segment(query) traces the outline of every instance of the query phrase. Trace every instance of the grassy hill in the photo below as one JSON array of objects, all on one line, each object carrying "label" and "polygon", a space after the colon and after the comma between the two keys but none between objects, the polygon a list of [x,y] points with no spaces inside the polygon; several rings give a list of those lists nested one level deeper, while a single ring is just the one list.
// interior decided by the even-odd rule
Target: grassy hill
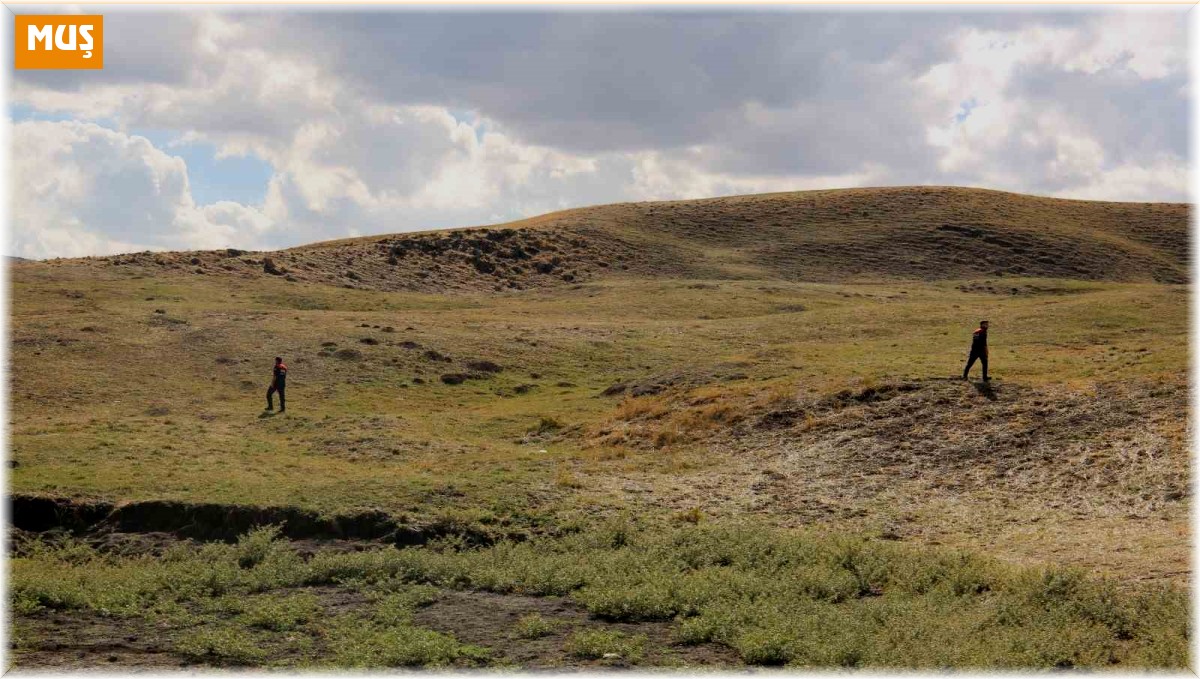
[{"label": "grassy hill", "polygon": [[[359,664],[514,663],[521,666],[605,664],[605,648],[647,664],[1090,665],[1181,666],[1186,660],[1184,585],[1190,576],[1187,423],[1187,205],[1083,202],[957,188],[890,188],[808,192],[582,208],[494,227],[349,239],[272,252],[151,253],[11,264],[11,490],[20,500],[17,571],[18,659],[49,666],[92,648],[80,641],[66,656],[47,641],[63,624],[100,625],[118,640],[139,625],[164,625],[179,640],[121,651],[119,664]],[[713,537],[728,529],[806,556],[705,565],[700,571],[652,556],[677,543],[681,560]],[[735,581],[766,588],[774,568],[806,570],[819,561],[820,582],[749,601],[727,599]],[[261,521],[286,522],[282,547],[259,535],[231,552],[193,554],[182,537],[230,537]],[[976,322],[991,319],[992,383],[956,381]],[[608,558],[659,563],[638,582],[619,582],[580,565],[570,583],[538,575]],[[274,355],[290,364],[287,414],[261,413]],[[358,566],[337,554],[366,539],[422,546]],[[919,611],[922,634],[962,653],[903,654],[900,633]],[[164,568],[187,582],[226,582],[219,589],[163,590]],[[78,533],[65,548],[37,532],[55,524]],[[333,627],[322,611],[369,610],[385,608]],[[988,630],[989,645],[963,646],[961,629]],[[1096,601],[1114,601],[1122,615],[1099,621]],[[522,659],[498,651],[527,632]],[[814,646],[812,627],[845,631]],[[517,553],[511,539],[534,540],[537,550]],[[129,612],[117,622],[96,620],[115,608]],[[613,525],[637,526],[627,537],[612,538]],[[981,561],[954,567],[960,549]],[[255,567],[222,575],[225,562]]]},{"label": "grassy hill", "polygon": [[157,274],[239,276],[279,275],[286,280],[336,285],[351,289],[444,291],[461,290],[517,290],[625,276],[741,280],[770,279],[818,282],[875,282],[901,279],[940,280],[1006,276],[1137,282],[1182,283],[1188,277],[1187,204],[1141,204],[1052,199],[986,190],[944,187],[902,187],[770,194],[685,201],[617,204],[569,210],[493,227],[331,241],[269,253],[226,251],[187,253],[145,253],[85,260],[93,266],[150,269]]}]

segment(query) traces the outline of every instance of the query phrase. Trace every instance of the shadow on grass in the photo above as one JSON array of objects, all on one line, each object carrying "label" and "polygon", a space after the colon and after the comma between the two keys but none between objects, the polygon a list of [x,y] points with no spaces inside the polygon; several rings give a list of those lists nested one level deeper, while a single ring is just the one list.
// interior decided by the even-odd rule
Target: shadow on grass
[{"label": "shadow on grass", "polygon": [[959,376],[951,377],[929,377],[924,379],[928,381],[939,381],[954,382],[969,381],[978,393],[989,400],[994,401],[998,400],[998,394],[993,388],[991,381],[983,381],[967,380]]},{"label": "shadow on grass", "polygon": [[972,382],[972,384],[978,393],[982,395],[989,400],[994,401],[998,399],[998,397],[992,386],[990,381],[981,381]]},{"label": "shadow on grass", "polygon": [[276,416],[277,413],[274,411],[269,411],[265,410],[259,415],[259,419],[270,418]]}]

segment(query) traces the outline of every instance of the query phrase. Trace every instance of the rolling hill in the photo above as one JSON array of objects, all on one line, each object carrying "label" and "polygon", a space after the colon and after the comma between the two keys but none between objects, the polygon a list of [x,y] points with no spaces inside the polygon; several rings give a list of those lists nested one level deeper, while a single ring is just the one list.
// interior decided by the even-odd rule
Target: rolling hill
[{"label": "rolling hill", "polygon": [[81,260],[55,260],[56,265],[83,264],[158,271],[173,275],[277,275],[289,281],[319,283],[359,289],[431,291],[510,290],[559,285],[616,276],[696,278],[730,280],[771,279],[818,282],[878,282],[892,280],[945,280],[1000,276],[1134,282],[1182,283],[1188,279],[1188,204],[1122,203],[1053,199],[987,190],[944,187],[900,187],[797,192],[669,202],[625,203],[568,210],[496,226],[339,240],[265,253],[247,253],[235,250],[186,253],[142,253]]},{"label": "rolling hill", "polygon": [[[335,240],[276,251],[151,252],[10,264],[10,459],[13,649],[16,667],[348,666],[865,666],[885,668],[1078,667],[1175,668],[1187,666],[1191,527],[1188,404],[1189,205],[1069,201],[963,188],[906,187],[820,191],[586,207],[495,226]],[[977,319],[991,319],[991,382],[958,379]],[[287,413],[263,412],[274,355],[289,364]]]}]

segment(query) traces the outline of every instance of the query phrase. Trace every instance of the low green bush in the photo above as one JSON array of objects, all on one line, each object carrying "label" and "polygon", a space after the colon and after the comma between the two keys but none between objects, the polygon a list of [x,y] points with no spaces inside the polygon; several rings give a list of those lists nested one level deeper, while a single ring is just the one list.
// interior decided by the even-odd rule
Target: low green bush
[{"label": "low green bush", "polygon": [[557,625],[553,622],[544,618],[540,614],[532,613],[521,617],[517,622],[515,631],[517,636],[524,639],[535,639],[547,636],[552,634]]},{"label": "low green bush", "polygon": [[577,630],[568,638],[566,648],[572,656],[583,659],[607,659],[635,663],[643,657],[646,639],[644,635],[629,635],[613,630]]},{"label": "low green bush", "polygon": [[[1033,668],[1082,667],[1183,668],[1188,664],[1188,597],[1170,585],[1123,585],[1065,568],[1020,568],[970,554],[852,538],[763,529],[752,524],[718,523],[654,525],[634,517],[621,517],[566,534],[476,548],[461,545],[345,552],[322,551],[305,560],[271,528],[254,531],[236,543],[173,548],[160,557],[111,555],[71,541],[28,546],[12,562],[9,599],[18,618],[45,609],[81,609],[112,616],[224,615],[249,628],[280,632],[327,620],[317,599],[293,588],[332,586],[362,592],[373,602],[370,615],[329,632],[334,664],[389,666],[477,662],[477,654],[448,637],[411,627],[413,611],[435,598],[437,588],[477,589],[501,593],[569,596],[600,618],[621,622],[673,621],[679,642],[725,644],[749,664],[820,667],[967,668]],[[585,644],[585,635],[571,644],[578,651],[599,646]],[[240,662],[237,648],[220,657]],[[223,633],[209,632],[214,649]]]}]

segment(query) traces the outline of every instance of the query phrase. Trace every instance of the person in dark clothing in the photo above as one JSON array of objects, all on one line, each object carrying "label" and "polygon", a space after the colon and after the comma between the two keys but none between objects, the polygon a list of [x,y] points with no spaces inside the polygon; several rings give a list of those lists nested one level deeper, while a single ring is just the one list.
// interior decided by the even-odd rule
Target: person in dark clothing
[{"label": "person in dark clothing", "polygon": [[273,395],[278,391],[280,403],[280,412],[284,412],[286,408],[285,397],[285,391],[287,371],[287,367],[283,362],[282,357],[275,357],[275,364],[273,370],[273,379],[267,393],[268,411],[273,410]]},{"label": "person in dark clothing", "polygon": [[989,325],[988,321],[984,320],[980,322],[979,328],[974,331],[968,360],[963,372],[963,380],[968,379],[968,374],[971,368],[977,359],[980,361],[982,369],[982,379],[989,382],[988,369],[988,356],[987,333]]}]

